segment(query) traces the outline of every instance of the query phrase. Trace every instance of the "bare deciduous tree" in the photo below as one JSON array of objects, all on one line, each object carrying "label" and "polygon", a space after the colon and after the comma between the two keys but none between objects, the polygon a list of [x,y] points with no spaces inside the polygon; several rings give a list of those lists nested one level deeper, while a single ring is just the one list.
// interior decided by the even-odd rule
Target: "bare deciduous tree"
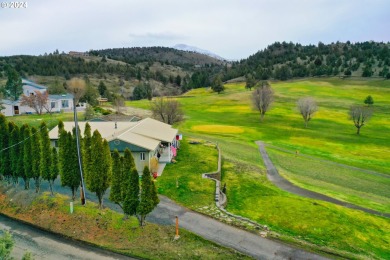
[{"label": "bare deciduous tree", "polygon": [[86,92],[86,84],[84,80],[82,79],[76,78],[72,78],[67,84],[67,91],[74,96],[74,105],[75,107],[78,103],[80,99]]},{"label": "bare deciduous tree", "polygon": [[169,98],[158,97],[151,104],[151,108],[154,119],[155,118],[161,121],[171,125],[175,123],[183,120],[183,111],[182,111],[180,103],[176,100]]},{"label": "bare deciduous tree", "polygon": [[312,118],[314,113],[318,110],[316,102],[312,97],[303,97],[305,98],[300,98],[297,103],[297,107],[305,122],[305,128],[307,127],[308,123],[311,119]]},{"label": "bare deciduous tree", "polygon": [[21,98],[21,105],[25,105],[28,106],[36,111],[37,114],[42,114],[44,108],[50,112],[51,112],[51,108],[50,110],[47,109],[51,106],[48,106],[48,92],[46,91],[42,93],[39,91],[33,91],[36,93],[29,96],[27,96],[23,94]]},{"label": "bare deciduous tree", "polygon": [[113,105],[116,111],[116,114],[122,114],[123,110],[125,106],[125,102],[123,97],[119,96],[115,96],[114,98]]},{"label": "bare deciduous tree", "polygon": [[252,100],[254,108],[260,112],[261,121],[263,121],[263,119],[265,114],[268,110],[274,98],[274,93],[271,87],[268,82],[262,82],[260,87],[258,87],[253,91],[252,96]]},{"label": "bare deciduous tree", "polygon": [[373,111],[370,107],[355,105],[353,106],[351,106],[350,109],[349,113],[350,117],[353,121],[355,126],[357,128],[357,132],[358,136],[360,134],[360,130],[372,116],[373,112]]}]

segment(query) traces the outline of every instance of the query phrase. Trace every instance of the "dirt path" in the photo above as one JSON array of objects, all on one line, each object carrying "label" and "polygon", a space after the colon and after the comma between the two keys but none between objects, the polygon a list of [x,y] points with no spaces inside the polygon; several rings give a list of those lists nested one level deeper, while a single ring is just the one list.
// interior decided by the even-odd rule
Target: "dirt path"
[{"label": "dirt path", "polygon": [[281,176],[273,164],[268,155],[265,149],[264,143],[260,141],[256,141],[256,145],[257,144],[267,170],[267,176],[269,180],[281,189],[297,195],[303,196],[304,197],[316,199],[332,203],[343,206],[349,208],[360,210],[375,215],[382,216],[390,218],[390,213],[383,213],[346,202],[342,201],[336,199],[319,193],[304,189],[293,184]]}]

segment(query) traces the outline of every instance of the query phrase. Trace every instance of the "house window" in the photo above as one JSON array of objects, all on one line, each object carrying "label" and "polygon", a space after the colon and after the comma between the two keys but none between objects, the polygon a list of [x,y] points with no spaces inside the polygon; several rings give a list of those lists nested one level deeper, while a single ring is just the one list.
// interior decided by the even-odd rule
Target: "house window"
[{"label": "house window", "polygon": [[56,102],[51,102],[51,107],[52,109],[55,108],[56,104]]},{"label": "house window", "polygon": [[140,154],[140,159],[141,161],[145,161],[145,154],[146,153],[142,152]]},{"label": "house window", "polygon": [[61,100],[61,104],[63,108],[68,108],[69,106],[69,101],[67,100]]},{"label": "house window", "polygon": [[58,140],[54,140],[54,147],[58,148]]}]

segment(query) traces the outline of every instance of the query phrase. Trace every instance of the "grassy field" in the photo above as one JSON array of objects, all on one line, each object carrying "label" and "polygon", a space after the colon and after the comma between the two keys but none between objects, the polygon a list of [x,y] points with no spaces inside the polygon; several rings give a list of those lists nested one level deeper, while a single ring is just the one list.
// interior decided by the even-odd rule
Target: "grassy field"
[{"label": "grassy field", "polygon": [[[390,242],[389,223],[388,219],[372,216],[359,211],[348,209],[328,203],[298,197],[279,190],[266,179],[264,170],[254,165],[248,164],[231,158],[225,159],[223,165],[223,182],[227,184],[228,205],[227,210],[248,217],[260,223],[268,225],[272,231],[271,236],[318,251],[334,254],[353,259],[363,259],[367,258],[380,259],[387,259],[390,255],[387,249]],[[176,164],[171,164],[166,167],[162,176],[157,179],[158,191],[185,206],[197,210],[206,207],[212,207],[214,190],[214,184],[209,180],[201,178],[201,173],[216,170],[217,158],[213,147],[201,145],[191,145],[184,140],[178,155]],[[176,188],[176,177],[180,186]],[[220,143],[221,146],[227,145]]]},{"label": "grassy field", "polygon": [[[326,203],[297,197],[279,190],[266,179],[262,161],[254,141],[262,140],[269,144],[329,160],[390,174],[390,142],[390,103],[390,82],[381,80],[359,81],[335,79],[311,79],[288,82],[277,82],[271,83],[275,91],[275,102],[261,123],[259,114],[251,109],[250,92],[246,91],[242,83],[227,84],[225,93],[219,94],[213,93],[208,89],[197,89],[189,92],[182,98],[178,98],[185,111],[186,121],[179,125],[180,131],[187,135],[217,142],[222,149],[224,158],[222,182],[227,184],[228,205],[227,210],[245,216],[267,225],[284,240],[299,242],[294,240],[304,241],[314,244],[326,251],[330,251],[352,258],[368,258],[388,259],[390,242],[390,220]],[[333,185],[328,185],[328,192],[334,192],[356,201],[362,200],[365,206],[387,211],[389,198],[386,192],[387,183],[380,183],[381,189],[377,191],[371,191],[375,186],[375,178],[365,182],[367,186],[351,189],[348,178],[355,173],[346,173],[336,168],[335,171],[346,174],[336,189]],[[348,118],[348,109],[351,104],[362,104],[367,95],[373,95],[375,113],[373,119],[362,129],[360,137],[355,134],[356,129]],[[302,96],[313,96],[318,102],[319,110],[306,130],[303,121],[296,109],[296,101]],[[130,102],[133,107],[149,108],[149,101]],[[311,183],[317,189],[323,189],[319,183]],[[180,202],[181,196],[174,197]],[[356,178],[353,183],[360,182]],[[294,165],[298,170],[300,165]]]},{"label": "grassy field", "polygon": [[290,180],[294,183],[307,189],[322,193],[338,199],[350,202],[354,204],[384,212],[390,212],[390,178],[370,174],[354,169],[341,167],[328,161],[322,161],[293,154],[268,147],[267,151],[272,161],[276,165],[280,174]]}]

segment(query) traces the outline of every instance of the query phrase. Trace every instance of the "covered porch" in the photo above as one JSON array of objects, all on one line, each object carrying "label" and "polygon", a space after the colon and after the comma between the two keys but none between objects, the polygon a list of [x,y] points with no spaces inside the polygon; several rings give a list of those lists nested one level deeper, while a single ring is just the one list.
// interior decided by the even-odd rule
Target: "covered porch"
[{"label": "covered porch", "polygon": [[180,141],[175,139],[171,142],[170,143],[162,142],[160,144],[160,148],[159,146],[158,152],[160,155],[159,159],[159,163],[171,163],[173,158],[177,156],[178,149],[180,148]]}]

